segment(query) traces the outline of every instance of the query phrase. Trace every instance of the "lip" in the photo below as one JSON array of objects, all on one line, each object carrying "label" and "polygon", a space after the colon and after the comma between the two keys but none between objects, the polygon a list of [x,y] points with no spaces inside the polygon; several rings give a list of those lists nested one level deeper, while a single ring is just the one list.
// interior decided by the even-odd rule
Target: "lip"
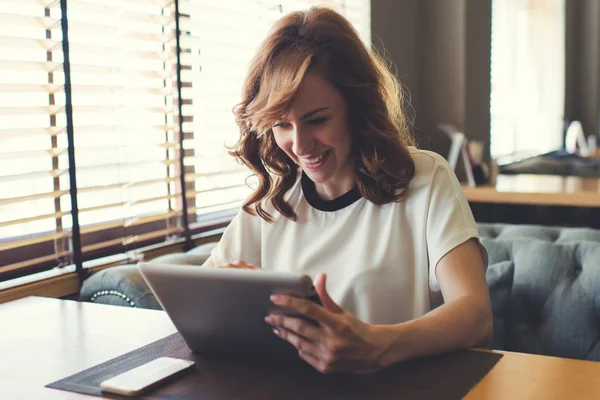
[{"label": "lip", "polygon": [[327,152],[322,160],[317,163],[311,164],[305,163],[303,160],[302,165],[308,169],[315,170],[321,167],[327,160],[331,152],[328,150],[324,151]]}]

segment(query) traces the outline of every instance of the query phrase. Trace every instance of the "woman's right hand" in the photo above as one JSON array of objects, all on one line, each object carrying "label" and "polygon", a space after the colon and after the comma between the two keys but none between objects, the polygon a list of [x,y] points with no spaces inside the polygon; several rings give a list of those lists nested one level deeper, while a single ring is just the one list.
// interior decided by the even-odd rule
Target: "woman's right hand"
[{"label": "woman's right hand", "polygon": [[226,265],[220,267],[223,268],[233,268],[244,269],[259,270],[263,271],[261,270],[263,269],[253,264],[248,264],[241,260],[236,260],[238,261],[231,262]]}]

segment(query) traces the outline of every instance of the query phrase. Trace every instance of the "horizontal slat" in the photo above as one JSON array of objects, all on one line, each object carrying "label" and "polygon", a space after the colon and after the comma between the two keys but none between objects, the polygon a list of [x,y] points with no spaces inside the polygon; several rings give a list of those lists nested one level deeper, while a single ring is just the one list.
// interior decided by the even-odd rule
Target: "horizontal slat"
[{"label": "horizontal slat", "polygon": [[4,37],[0,37],[0,49],[4,50],[15,49],[20,51],[27,50],[59,51],[62,51],[62,45],[60,41],[49,39],[32,39],[22,38]]},{"label": "horizontal slat", "polygon": [[48,177],[49,176],[55,178],[68,173],[68,169],[59,169],[57,170],[34,172],[14,175],[4,176],[0,176],[0,182],[4,182],[24,180],[28,180],[32,179]]},{"label": "horizontal slat", "polygon": [[151,114],[170,114],[177,110],[176,106],[152,107],[143,106],[127,103],[125,99],[122,103],[115,103],[114,106],[73,106],[73,114],[77,116],[77,113],[114,115],[116,113],[122,113],[127,112],[128,117],[140,116],[142,117]]},{"label": "horizontal slat", "polygon": [[[85,171],[90,171],[103,170],[109,168],[123,168],[130,167],[147,165],[156,164],[162,164],[166,166],[176,164],[180,161],[176,160],[149,160],[147,161],[142,161],[118,163],[117,164],[113,163],[100,164],[89,166],[78,166],[76,170],[80,172]],[[0,177],[0,181],[3,179]],[[128,183],[122,183],[126,185]]]},{"label": "horizontal slat", "polygon": [[162,214],[153,215],[141,217],[137,217],[131,218],[123,222],[125,227],[141,225],[146,223],[158,221],[169,218],[182,215],[182,211],[170,211],[170,212]]},{"label": "horizontal slat", "polygon": [[48,106],[40,107],[0,107],[0,116],[4,115],[9,116],[22,116],[45,115],[54,115],[64,110],[64,106],[52,106]]},{"label": "horizontal slat", "polygon": [[147,223],[159,221],[169,219],[167,218],[177,217],[182,215],[182,211],[169,211],[171,212],[165,213],[133,218],[133,219],[124,220],[120,220],[103,223],[87,226],[81,227],[81,233],[84,234],[101,231],[107,229],[121,228],[125,228],[142,225]]},{"label": "horizontal slat", "polygon": [[64,231],[59,233],[43,234],[38,235],[25,238],[17,239],[2,243],[0,243],[0,251],[2,251],[44,242],[61,238],[70,237],[72,233],[69,231]]},{"label": "horizontal slat", "polygon": [[[4,129],[0,128],[0,139],[15,137],[33,136],[47,134],[51,136],[55,136],[66,132],[66,128],[62,127],[50,127],[46,128],[33,128],[11,129]],[[105,133],[108,129],[113,133],[121,133],[126,134],[131,132],[132,128],[137,128],[138,131],[140,127],[139,121],[132,121],[131,125],[126,125],[120,124],[116,125],[107,123],[105,126],[77,126],[74,128],[78,136],[89,133]],[[145,125],[142,130],[147,131],[152,130],[159,131],[178,130],[178,124],[161,124],[159,125]]]},{"label": "horizontal slat", "polygon": [[[172,148],[179,148],[179,144],[171,142],[159,143],[139,144],[139,137],[128,138],[130,141],[107,146],[82,147],[78,147],[75,154],[81,157],[88,156],[105,152],[113,152],[120,149],[134,148],[139,151]],[[8,152],[4,153],[0,152],[0,159],[5,160],[13,159],[20,160],[31,158],[52,157],[56,157],[63,154],[67,154],[68,150],[64,148],[55,148],[46,150]],[[137,163],[124,161],[122,166],[133,165]],[[148,162],[158,162],[161,160],[148,160]],[[170,159],[169,164],[174,163]],[[133,140],[138,140],[137,144]]]},{"label": "horizontal slat", "polygon": [[0,70],[5,71],[35,71],[58,72],[62,72],[63,68],[62,63],[57,63],[48,61],[46,62],[21,61],[17,60],[11,61],[4,60],[0,60]]},{"label": "horizontal slat", "polygon": [[76,74],[81,73],[97,75],[108,75],[116,78],[122,78],[130,76],[137,78],[146,78],[175,79],[176,75],[176,70],[160,70],[142,65],[136,62],[130,63],[119,63],[117,59],[113,66],[82,64],[71,64],[71,70],[72,74]]},{"label": "horizontal slat", "polygon": [[[215,192],[222,190],[226,190],[236,188],[246,187],[245,183],[240,184],[214,187],[210,189],[202,190],[197,190],[189,191],[190,196],[194,195],[203,194],[201,193]],[[188,196],[188,192],[186,190],[186,196]]]},{"label": "horizontal slat", "polygon": [[[174,95],[176,88],[165,87],[157,88],[151,88],[133,84],[129,86],[125,85],[82,85],[74,84],[71,91],[78,94],[85,93],[110,93],[120,95],[124,93],[129,94],[146,95],[150,94],[165,95]],[[0,83],[0,93],[9,94],[14,93],[18,94],[25,93],[39,93],[41,92],[51,94],[60,93],[64,93],[64,85],[44,84],[26,84],[22,83],[14,84]]]},{"label": "horizontal slat", "polygon": [[30,84],[18,83],[14,84],[10,83],[0,83],[0,94],[10,94],[15,93],[19,94],[24,93],[38,93],[42,92],[50,94],[56,94],[54,93],[64,92],[64,85],[46,84]]},{"label": "horizontal slat", "polygon": [[[86,43],[79,43],[75,41],[71,41],[69,47],[70,53],[82,53],[97,56],[111,57],[117,59],[127,62],[135,63],[138,59],[167,61],[170,60],[175,60],[176,56],[175,54],[167,51],[137,51],[133,49],[128,49],[125,53],[123,47],[110,46],[108,43],[104,46]],[[71,62],[76,65],[78,63],[74,60]]]},{"label": "horizontal slat", "polygon": [[[112,21],[109,19],[102,20],[94,16],[94,23],[79,21],[73,18],[69,19],[69,36],[77,36],[78,42],[87,37],[98,38],[108,41],[112,39],[124,40],[131,39],[138,40],[144,42],[149,42],[166,44],[175,40],[175,34],[146,32],[138,30],[128,25],[123,24],[123,19],[119,18]],[[172,23],[174,32],[174,20],[169,20],[169,24]],[[157,22],[156,26],[166,26]]]},{"label": "horizontal slat", "polygon": [[13,271],[49,261],[55,260],[60,257],[70,256],[73,252],[60,252],[53,254],[49,255],[35,258],[31,259],[21,262],[7,265],[8,266],[0,266],[0,273],[5,274],[3,273],[13,272]]},{"label": "horizontal slat", "polygon": [[[70,0],[68,6],[69,10],[73,13],[87,13],[95,15],[100,19],[102,17],[113,17],[117,16],[123,19],[138,22],[144,22],[148,23],[153,22],[160,23],[165,25],[175,17],[171,16],[164,16],[157,13],[150,13],[146,2],[142,2],[142,5],[146,6],[144,11],[140,11],[140,7],[135,4],[137,2],[126,1]],[[160,8],[165,8],[174,0],[160,0],[149,3]]]},{"label": "horizontal slat", "polygon": [[191,182],[196,180],[194,179],[205,177],[216,177],[218,176],[227,175],[240,172],[240,169],[233,169],[231,170],[227,170],[219,171],[208,173],[197,173],[189,174],[189,173],[185,175],[185,181],[187,182]]},{"label": "horizontal slat", "polygon": [[164,178],[147,180],[143,181],[134,181],[122,183],[116,183],[108,185],[103,185],[84,187],[78,187],[78,192],[83,193],[113,189],[135,187],[154,184],[159,183],[168,183],[177,181],[181,178],[178,177],[166,177]]},{"label": "horizontal slat", "polygon": [[0,205],[3,205],[17,203],[42,199],[47,198],[57,198],[70,193],[68,190],[61,190],[63,191],[58,191],[45,193],[41,193],[29,195],[10,198],[0,198]]},{"label": "horizontal slat", "polygon": [[118,95],[128,94],[129,95],[138,95],[142,96],[147,95],[173,95],[177,88],[163,87],[152,87],[144,86],[141,84],[136,85],[135,82],[130,85],[82,85],[74,84],[72,87],[72,92],[77,94],[92,93],[96,94],[101,93],[108,93]]},{"label": "horizontal slat", "polygon": [[219,210],[223,210],[234,207],[237,207],[241,205],[244,199],[239,200],[235,200],[221,203],[217,205],[213,205],[198,207],[193,207],[189,209],[188,213],[195,213],[199,215],[205,214]]},{"label": "horizontal slat", "polygon": [[[22,29],[26,28],[33,29],[51,29],[60,25],[60,19],[30,15],[22,15],[11,12],[11,8],[7,8],[3,1],[3,4],[2,12],[0,14],[0,24],[7,26],[16,26]],[[42,6],[39,11],[43,11]]]},{"label": "horizontal slat", "polygon": [[2,6],[7,10],[20,10],[25,7],[29,10],[33,7],[37,9],[50,8],[59,8],[60,4],[55,0],[40,0],[24,2],[23,0],[2,0]]},{"label": "horizontal slat", "polygon": [[142,204],[156,201],[165,200],[172,200],[170,199],[181,197],[181,193],[177,194],[171,194],[169,195],[150,198],[131,201],[110,203],[100,205],[91,207],[82,208],[78,209],[80,214],[84,213],[112,208],[133,206],[137,204]]},{"label": "horizontal slat", "polygon": [[21,224],[37,221],[49,219],[53,219],[62,217],[71,213],[70,209],[70,211],[58,212],[30,217],[15,220],[11,220],[4,222],[0,222],[0,228],[3,227]]},{"label": "horizontal slat", "polygon": [[121,245],[126,246],[141,242],[158,237],[164,236],[175,233],[182,232],[184,228],[180,227],[176,227],[174,228],[166,229],[154,232],[133,236],[127,236],[123,238],[119,238],[108,241],[100,242],[90,245],[82,247],[82,253],[84,254],[108,247]]},{"label": "horizontal slat", "polygon": [[0,159],[4,160],[15,159],[21,159],[21,160],[29,158],[38,158],[47,156],[50,157],[55,157],[59,155],[67,152],[67,149],[54,148],[54,149],[31,151],[8,152],[4,153],[0,152]]},{"label": "horizontal slat", "polygon": [[0,129],[0,139],[4,139],[14,137],[25,137],[42,135],[47,134],[50,136],[54,136],[61,133],[66,132],[65,128],[57,127],[50,127],[46,128],[33,128],[11,129]]},{"label": "horizontal slat", "polygon": [[173,228],[167,229],[160,231],[137,235],[124,238],[123,243],[125,245],[131,245],[137,243],[143,242],[151,239],[183,231],[183,227],[175,227]]},{"label": "horizontal slat", "polygon": [[255,19],[268,22],[272,21],[281,15],[279,5],[282,1],[263,2],[256,4],[256,2],[228,2],[224,1],[220,2],[216,2],[212,0],[199,1],[199,0],[181,1],[180,8],[182,13],[193,16],[202,15],[215,18],[218,17],[229,17],[236,18],[243,20]]}]

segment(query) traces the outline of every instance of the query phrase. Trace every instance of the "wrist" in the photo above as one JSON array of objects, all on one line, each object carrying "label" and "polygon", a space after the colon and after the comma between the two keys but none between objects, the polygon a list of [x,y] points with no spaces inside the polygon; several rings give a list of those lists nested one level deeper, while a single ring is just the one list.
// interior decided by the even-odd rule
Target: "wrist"
[{"label": "wrist", "polygon": [[406,328],[405,324],[400,324],[396,325],[372,325],[375,339],[375,348],[373,360],[374,364],[377,368],[385,368],[396,363],[406,361],[409,357],[404,346],[401,345],[405,336]]}]

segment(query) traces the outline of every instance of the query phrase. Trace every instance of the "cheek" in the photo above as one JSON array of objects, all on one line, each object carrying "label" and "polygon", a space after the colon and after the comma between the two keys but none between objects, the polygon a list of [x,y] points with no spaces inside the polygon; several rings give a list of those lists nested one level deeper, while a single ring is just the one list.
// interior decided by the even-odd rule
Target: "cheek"
[{"label": "cheek", "polygon": [[290,140],[285,138],[281,135],[273,135],[275,143],[275,144],[289,156],[291,156],[291,150],[292,144]]},{"label": "cheek", "polygon": [[339,152],[345,153],[349,153],[351,148],[351,135],[348,124],[338,124],[329,136],[331,145],[337,148]]}]

